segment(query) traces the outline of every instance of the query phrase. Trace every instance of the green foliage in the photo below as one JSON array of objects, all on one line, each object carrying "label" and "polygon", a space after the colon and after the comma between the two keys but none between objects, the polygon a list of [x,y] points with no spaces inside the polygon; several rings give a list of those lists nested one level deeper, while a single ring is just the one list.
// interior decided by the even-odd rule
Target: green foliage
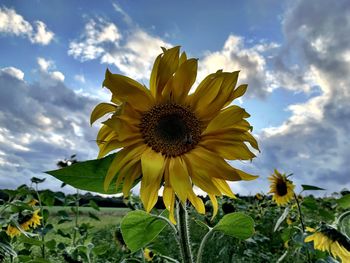
[{"label": "green foliage", "polygon": [[219,222],[213,229],[215,231],[219,231],[227,235],[240,239],[246,239],[252,236],[254,232],[254,221],[251,217],[246,215],[242,213],[236,212],[238,213],[232,213],[224,216]]},{"label": "green foliage", "polygon": [[[55,177],[63,182],[79,189],[89,191],[106,194],[113,194],[121,192],[121,186],[116,190],[112,181],[109,188],[106,192],[103,188],[104,180],[110,165],[117,153],[106,156],[105,158],[80,162],[74,164],[60,169],[45,172]],[[118,176],[115,176],[114,180],[116,180]]]},{"label": "green foliage", "polygon": [[342,208],[346,209],[350,208],[350,194],[348,194],[344,196],[337,200],[338,205]]},{"label": "green foliage", "polygon": [[159,233],[163,230],[166,224],[164,221],[155,216],[149,214],[143,211],[137,210],[139,211],[133,211],[128,213],[123,219],[121,223],[121,229],[125,242],[130,250],[134,252],[140,249],[145,246],[157,237]]}]

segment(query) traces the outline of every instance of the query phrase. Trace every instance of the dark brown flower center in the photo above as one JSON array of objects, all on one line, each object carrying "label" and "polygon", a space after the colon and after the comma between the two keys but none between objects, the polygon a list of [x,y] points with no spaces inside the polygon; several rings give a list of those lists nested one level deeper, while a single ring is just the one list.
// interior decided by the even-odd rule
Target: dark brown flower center
[{"label": "dark brown flower center", "polygon": [[287,194],[287,182],[286,182],[282,179],[278,179],[276,185],[276,189],[277,193],[279,196],[283,196]]},{"label": "dark brown flower center", "polygon": [[181,155],[189,151],[194,148],[196,144],[200,141],[201,129],[199,120],[196,117],[191,110],[184,106],[174,103],[158,104],[148,111],[149,112],[144,113],[141,120],[140,129],[146,144],[150,146],[154,151],[159,152],[166,156],[173,157]]}]

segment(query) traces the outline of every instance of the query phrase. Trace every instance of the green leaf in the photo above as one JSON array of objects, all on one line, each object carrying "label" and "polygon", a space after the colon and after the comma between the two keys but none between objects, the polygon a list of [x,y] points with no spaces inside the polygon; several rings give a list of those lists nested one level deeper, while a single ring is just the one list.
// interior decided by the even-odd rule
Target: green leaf
[{"label": "green leaf", "polygon": [[289,213],[290,209],[288,206],[287,206],[282,214],[277,221],[274,228],[274,232],[275,232],[284,220],[285,220]]},{"label": "green leaf", "polygon": [[310,190],[325,190],[325,189],[317,187],[318,186],[306,185],[301,185],[303,189],[303,191]]},{"label": "green leaf", "polygon": [[87,213],[89,214],[89,217],[95,220],[100,221],[100,218],[98,216],[91,212]]},{"label": "green leaf", "polygon": [[337,200],[338,206],[340,206],[342,208],[346,209],[350,208],[350,194],[348,194],[344,196]]},{"label": "green leaf", "polygon": [[100,211],[100,209],[98,205],[97,205],[95,201],[91,200],[89,202],[89,206],[98,211]]},{"label": "green leaf", "polygon": [[227,235],[232,236],[239,239],[246,239],[252,236],[254,232],[254,220],[249,216],[239,212],[235,213],[233,213],[225,215],[213,229],[214,231],[218,231],[222,232]]},{"label": "green leaf", "polygon": [[134,252],[144,247],[158,236],[160,232],[165,228],[166,222],[152,215],[140,210],[136,210],[128,213],[121,221],[121,230],[124,240],[131,252]]},{"label": "green leaf", "polygon": [[[117,174],[106,192],[103,187],[104,181],[106,175],[110,165],[113,160],[118,153],[115,153],[103,158],[76,163],[70,166],[61,169],[45,172],[64,182],[78,189],[106,194],[113,194],[121,192],[122,186],[115,190],[114,183],[118,176]],[[134,184],[138,183],[138,179]]]},{"label": "green leaf", "polygon": [[23,243],[29,244],[37,246],[41,246],[43,243],[43,242],[35,238],[30,238],[23,235],[22,234],[19,238],[19,241]]}]

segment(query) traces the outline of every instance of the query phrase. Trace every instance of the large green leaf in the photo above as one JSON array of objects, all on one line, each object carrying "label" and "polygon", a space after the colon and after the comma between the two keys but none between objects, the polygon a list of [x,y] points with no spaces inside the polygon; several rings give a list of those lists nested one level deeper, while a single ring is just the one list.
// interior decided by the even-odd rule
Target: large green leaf
[{"label": "large green leaf", "polygon": [[121,230],[123,238],[129,249],[134,252],[144,247],[158,236],[160,232],[165,228],[166,222],[159,218],[143,211],[139,210],[130,212],[122,219],[121,224]]},{"label": "large green leaf", "polygon": [[[118,189],[115,189],[115,185],[114,183],[118,176],[118,173],[112,182],[109,187],[108,192],[104,191],[103,183],[108,170],[110,165],[117,153],[115,153],[103,158],[81,162],[76,163],[66,167],[56,170],[45,172],[68,184],[79,189],[88,191],[101,193],[106,194],[111,194],[120,193],[123,185],[120,185]],[[138,182],[136,180],[135,184]]]},{"label": "large green leaf", "polygon": [[303,190],[303,191],[310,190],[326,190],[324,189],[316,186],[310,185],[301,185]]},{"label": "large green leaf", "polygon": [[222,232],[227,235],[232,236],[239,239],[246,239],[252,236],[254,232],[254,220],[249,216],[242,213],[236,212],[238,213],[233,213],[225,215],[213,229],[214,231],[218,231]]}]

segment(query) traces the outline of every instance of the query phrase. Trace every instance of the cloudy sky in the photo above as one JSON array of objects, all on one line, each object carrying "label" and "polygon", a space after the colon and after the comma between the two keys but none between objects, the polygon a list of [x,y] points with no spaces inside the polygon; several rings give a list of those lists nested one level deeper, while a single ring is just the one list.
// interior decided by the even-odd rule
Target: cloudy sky
[{"label": "cloudy sky", "polygon": [[[222,68],[227,71],[241,70],[240,81],[249,85],[246,96],[237,102],[252,115],[250,120],[262,151],[253,162],[232,164],[260,176],[259,180],[232,184],[233,191],[243,194],[269,191],[267,178],[275,168],[287,173],[294,173],[293,179],[296,184],[311,184],[326,188],[328,194],[350,186],[350,8],[350,2],[346,0],[331,1],[325,0],[292,1],[282,0],[220,1],[219,5],[211,1],[163,1],[159,0],[143,1],[71,1],[51,0],[14,1],[0,0],[0,188],[14,188],[23,183],[29,183],[31,176],[44,177],[42,171],[54,169],[57,161],[76,153],[79,160],[94,159],[97,155],[97,147],[94,142],[99,126],[89,127],[89,115],[95,104],[109,100],[109,93],[100,87],[107,67],[113,72],[127,75],[147,85],[152,63],[161,50],[160,46],[169,47],[179,45],[192,57],[199,58],[198,82],[207,74]],[[49,176],[44,186],[59,190],[60,183]]]}]

